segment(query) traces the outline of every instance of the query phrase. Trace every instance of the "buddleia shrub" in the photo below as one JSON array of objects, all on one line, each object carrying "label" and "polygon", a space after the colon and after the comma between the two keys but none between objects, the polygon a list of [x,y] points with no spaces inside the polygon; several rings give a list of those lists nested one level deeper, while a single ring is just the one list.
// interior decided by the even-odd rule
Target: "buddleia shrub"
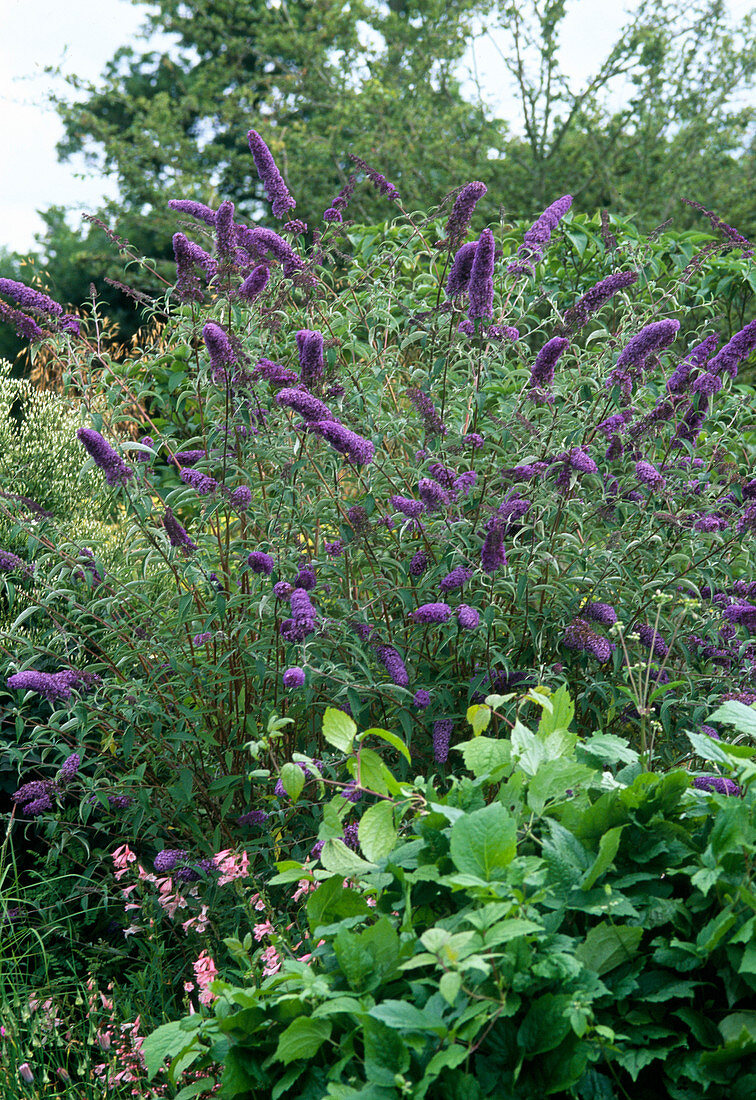
[{"label": "buddleia shrub", "polygon": [[[408,215],[387,179],[361,164],[360,169],[399,213],[369,253],[344,219],[350,188],[335,198],[316,233],[289,219],[275,229],[240,224],[229,201],[217,208],[175,200],[177,281],[158,305],[167,318],[158,350],[121,364],[99,355],[86,334],[67,336],[67,384],[99,400],[82,403],[69,479],[98,470],[123,530],[124,557],[106,568],[100,547],[29,538],[28,555],[4,559],[4,579],[32,566],[39,619],[49,610],[49,631],[34,648],[17,630],[5,635],[7,709],[22,726],[29,698],[46,697],[51,755],[84,748],[88,780],[105,796],[128,786],[142,817],[183,832],[198,846],[243,838],[235,822],[249,812],[280,808],[273,786],[282,764],[303,751],[318,755],[323,708],[334,703],[365,725],[400,728],[418,761],[444,765],[469,702],[521,686],[571,684],[581,730],[600,726],[630,737],[649,768],[670,763],[688,752],[685,730],[697,727],[712,700],[753,692],[752,534],[756,508],[744,437],[751,417],[734,382],[756,343],[754,321],[724,340],[714,329],[709,307],[691,313],[685,298],[710,261],[711,248],[700,249],[686,278],[657,290],[643,251],[603,246],[607,273],[593,286],[548,275],[550,239],[574,237],[570,195],[560,197],[516,243],[496,226],[470,228],[481,183],[462,188],[448,217]],[[59,324],[49,306],[2,279],[0,291],[43,324]],[[748,262],[749,244],[722,225],[718,247]],[[271,162],[258,164],[277,203],[286,187]],[[270,713],[288,720],[269,736]]]}]

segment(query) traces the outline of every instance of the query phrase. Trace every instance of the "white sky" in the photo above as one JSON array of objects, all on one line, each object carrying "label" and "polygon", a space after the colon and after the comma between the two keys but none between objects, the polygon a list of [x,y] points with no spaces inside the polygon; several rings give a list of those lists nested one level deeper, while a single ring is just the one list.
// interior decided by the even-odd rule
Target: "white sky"
[{"label": "white sky", "polygon": [[[45,102],[50,89],[63,90],[63,81],[44,72],[46,66],[61,66],[63,70],[95,81],[118,46],[134,43],[146,12],[144,3],[132,5],[131,0],[0,0],[0,150],[0,247],[22,251],[34,246],[34,235],[44,229],[38,211],[58,204],[84,212],[95,208],[103,197],[116,194],[113,182],[86,175],[82,164],[57,162],[55,146],[62,136],[62,127],[53,109]],[[623,12],[635,8],[635,0],[617,4],[601,0],[573,0],[562,28],[562,63],[567,73],[578,80],[591,72],[610,49],[625,18]],[[477,47],[476,62],[486,98],[502,117],[508,117],[508,98],[500,60],[492,48]],[[731,13],[740,17],[752,8],[752,0],[729,0]]]}]

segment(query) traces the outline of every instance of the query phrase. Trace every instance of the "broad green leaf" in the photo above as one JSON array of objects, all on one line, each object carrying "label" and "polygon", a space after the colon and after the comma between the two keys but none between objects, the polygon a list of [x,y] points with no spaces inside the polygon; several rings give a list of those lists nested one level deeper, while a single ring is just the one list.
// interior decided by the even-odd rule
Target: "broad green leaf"
[{"label": "broad green leaf", "polygon": [[325,841],[320,858],[322,866],[327,870],[345,877],[349,877],[378,869],[375,864],[364,860],[344,844],[342,840],[335,838],[331,838]]},{"label": "broad green leaf", "polygon": [[294,763],[285,763],[282,768],[280,775],[282,786],[293,803],[297,801],[303,789],[305,781],[305,774],[302,768],[298,765]]},{"label": "broad green leaf", "polygon": [[578,759],[586,753],[591,760],[596,760],[600,763],[614,764],[619,762],[628,763],[635,763],[638,759],[638,754],[625,739],[612,734],[596,734],[583,741],[579,742],[576,750]]},{"label": "broad green leaf", "polygon": [[448,971],[442,975],[439,984],[439,990],[442,996],[450,1006],[454,1004],[461,987],[462,977],[460,973],[455,971]]},{"label": "broad green leaf", "polygon": [[601,837],[599,844],[599,851],[593,864],[580,883],[582,889],[587,891],[592,888],[596,881],[610,866],[618,850],[624,825],[611,829]]},{"label": "broad green leaf", "polygon": [[375,804],[367,809],[360,820],[358,830],[358,836],[360,845],[364,854],[371,862],[376,863],[387,857],[395,846],[398,836],[398,832],[394,822],[394,807],[392,801],[384,800]]},{"label": "broad green leaf", "polygon": [[491,708],[483,704],[469,706],[466,715],[466,719],[469,725],[472,727],[474,736],[477,737],[486,730],[491,721],[492,713]]},{"label": "broad green leaf", "polygon": [[446,1034],[447,1030],[441,1018],[437,1015],[425,1009],[420,1009],[410,1002],[389,999],[372,1007],[369,1011],[369,1015],[375,1019],[379,1020],[388,1027],[398,1030],[421,1031],[433,1031],[442,1036]]},{"label": "broad green leaf", "polygon": [[510,765],[511,759],[511,747],[508,741],[477,735],[474,739],[454,746],[453,751],[458,751],[462,753],[465,766],[477,778],[489,775],[499,778],[498,773]]},{"label": "broad green leaf", "polygon": [[532,731],[517,721],[512,730],[511,736],[512,756],[522,771],[531,776],[535,775],[540,765],[546,758],[545,746]]},{"label": "broad green leaf", "polygon": [[303,1016],[294,1020],[281,1034],[274,1056],[274,1061],[280,1061],[285,1065],[300,1059],[312,1058],[331,1034],[332,1024],[327,1020],[319,1019]]},{"label": "broad green leaf", "polygon": [[551,709],[545,709],[539,724],[538,733],[542,735],[547,735],[559,729],[568,730],[574,716],[574,705],[569,695],[568,689],[563,685],[550,696]]},{"label": "broad green leaf", "polygon": [[459,819],[452,827],[450,841],[450,854],[455,865],[460,872],[476,876],[488,881],[500,879],[516,854],[516,841],[517,829],[515,820],[501,803],[493,803]]},{"label": "broad green leaf", "polygon": [[382,728],[370,728],[360,735],[360,743],[369,736],[377,736],[388,743],[398,751],[411,763],[411,758],[409,750],[404,741],[395,734]]},{"label": "broad green leaf", "polygon": [[738,731],[746,734],[752,738],[756,738],[756,711],[752,706],[748,706],[737,700],[729,700],[720,706],[709,718],[708,722],[718,722],[735,727]]},{"label": "broad green leaf", "polygon": [[339,751],[347,754],[351,753],[355,736],[357,732],[357,726],[351,717],[344,712],[332,707],[327,707],[323,717],[322,733],[326,741]]},{"label": "broad green leaf", "polygon": [[521,936],[539,933],[544,933],[545,929],[540,925],[532,921],[522,918],[506,918],[485,932],[485,945],[486,949],[508,942]]},{"label": "broad green leaf", "polygon": [[593,769],[583,764],[576,763],[574,759],[560,758],[545,761],[530,782],[527,797],[528,804],[537,814],[541,814],[547,802],[554,800],[564,800],[567,796],[565,792],[588,780],[595,774]]},{"label": "broad green leaf", "polygon": [[145,1039],[142,1049],[145,1060],[148,1077],[151,1080],[163,1064],[166,1058],[172,1059],[193,1042],[193,1038],[182,1025],[182,1021],[173,1021],[160,1026]]},{"label": "broad green leaf", "polygon": [[604,921],[592,928],[575,952],[575,956],[589,969],[596,972],[600,976],[628,961],[637,953],[642,936],[642,929],[636,926],[614,925]]}]

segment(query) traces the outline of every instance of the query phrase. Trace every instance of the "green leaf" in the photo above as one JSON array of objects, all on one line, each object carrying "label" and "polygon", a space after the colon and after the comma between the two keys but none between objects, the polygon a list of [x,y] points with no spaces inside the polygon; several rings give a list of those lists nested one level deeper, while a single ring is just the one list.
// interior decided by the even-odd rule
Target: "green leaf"
[{"label": "green leaf", "polygon": [[325,740],[339,751],[348,754],[352,752],[354,739],[357,732],[357,726],[351,717],[342,711],[332,707],[327,707],[323,717],[322,731]]},{"label": "green leaf", "polygon": [[151,1080],[162,1066],[166,1058],[172,1059],[183,1050],[190,1045],[194,1038],[182,1026],[182,1021],[173,1021],[159,1027],[145,1038],[142,1050],[145,1060],[148,1077]]},{"label": "green leaf", "polygon": [[376,870],[376,865],[363,859],[345,845],[343,841],[337,838],[331,838],[325,841],[320,858],[322,866],[327,870],[346,877],[362,874],[366,872]]},{"label": "green leaf", "polygon": [[394,807],[392,802],[384,800],[375,804],[367,809],[360,820],[358,830],[359,843],[365,856],[373,863],[377,863],[388,856],[395,846],[398,836],[398,832],[394,822]]},{"label": "green leaf", "polygon": [[354,890],[343,886],[344,874],[339,874],[321,883],[318,889],[309,895],[306,906],[309,925],[312,933],[319,927],[340,919],[359,915],[367,917],[371,911],[363,897]]},{"label": "green leaf", "polygon": [[329,1039],[332,1031],[331,1021],[303,1016],[294,1020],[281,1034],[274,1056],[274,1061],[281,1061],[285,1066],[296,1060],[313,1057],[325,1041]]},{"label": "green leaf", "polygon": [[541,814],[547,802],[554,799],[563,800],[567,797],[565,793],[568,789],[573,789],[591,778],[595,774],[593,769],[583,764],[576,763],[573,759],[561,758],[545,761],[530,782],[527,799],[529,805],[537,814]]},{"label": "green leaf", "polygon": [[478,737],[482,732],[486,730],[491,721],[492,713],[491,708],[483,704],[479,705],[474,705],[468,708],[466,715],[467,722],[472,728],[475,737]]},{"label": "green leaf", "polygon": [[709,718],[708,722],[721,722],[735,727],[738,731],[756,739],[756,711],[752,706],[748,706],[737,700],[729,700],[719,707]]},{"label": "green leaf", "polygon": [[442,975],[439,984],[439,990],[442,996],[450,1006],[454,1004],[461,987],[462,978],[460,973],[456,971],[448,971]]},{"label": "green leaf", "polygon": [[280,776],[281,782],[284,789],[293,803],[297,801],[303,789],[305,781],[305,774],[302,768],[298,765],[294,763],[287,763],[282,766]]},{"label": "green leaf", "polygon": [[575,951],[575,956],[589,969],[596,972],[600,976],[626,962],[636,954],[642,937],[642,928],[625,925],[613,925],[606,921],[597,925],[589,931],[585,939]]},{"label": "green leaf", "polygon": [[476,876],[487,881],[500,879],[516,854],[516,821],[500,803],[492,803],[457,820],[451,829],[450,844],[450,855],[459,872]]},{"label": "green leaf", "polygon": [[458,751],[462,753],[465,766],[477,778],[484,776],[500,777],[498,773],[510,765],[511,759],[511,747],[508,741],[481,736],[477,736],[472,740],[455,745],[452,751]]},{"label": "green leaf", "polygon": [[541,718],[538,729],[539,735],[547,735],[559,729],[568,730],[573,719],[575,708],[566,686],[562,685],[559,689],[550,696],[551,710],[545,710]]},{"label": "green leaf", "polygon": [[610,866],[618,850],[624,825],[611,829],[601,837],[599,844],[599,851],[592,866],[583,878],[580,884],[581,888],[586,891],[592,888],[596,881]]},{"label": "green leaf", "polygon": [[410,764],[411,758],[409,750],[404,741],[395,734],[382,728],[370,728],[360,735],[360,743],[369,736],[377,736],[391,745],[405,757]]},{"label": "green leaf", "polygon": [[430,1013],[428,1009],[420,1009],[410,1002],[389,999],[372,1007],[369,1011],[369,1015],[373,1018],[379,1020],[388,1027],[397,1030],[420,1031],[431,1031],[436,1032],[443,1036],[447,1031],[442,1019],[438,1015]]},{"label": "green leaf", "polygon": [[578,759],[586,753],[591,764],[595,760],[598,764],[605,763],[614,764],[619,762],[628,763],[635,763],[638,759],[638,753],[630,747],[629,742],[622,738],[612,734],[595,734],[586,740],[578,743],[577,748]]}]

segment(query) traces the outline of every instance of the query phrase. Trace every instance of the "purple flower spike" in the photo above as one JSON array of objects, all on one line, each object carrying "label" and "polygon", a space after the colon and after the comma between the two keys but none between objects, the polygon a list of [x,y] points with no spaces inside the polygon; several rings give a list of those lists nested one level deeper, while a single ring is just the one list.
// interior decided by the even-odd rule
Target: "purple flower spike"
[{"label": "purple flower spike", "polygon": [[529,387],[546,389],[550,388],[553,382],[556,363],[569,345],[569,341],[562,337],[554,337],[541,348],[532,367],[529,382]]},{"label": "purple flower spike", "polygon": [[599,602],[589,602],[583,609],[584,615],[589,619],[606,626],[610,626],[617,622],[617,615],[615,610],[610,604]]},{"label": "purple flower spike", "polygon": [[[178,233],[173,236],[173,248],[177,271],[176,292],[180,302],[202,302],[204,298],[204,282],[216,274],[217,266],[212,257],[197,245],[189,240],[183,233]],[[200,278],[199,272],[203,272],[204,278]]]},{"label": "purple flower spike", "polygon": [[198,550],[197,544],[192,541],[187,532],[176,519],[170,507],[166,507],[162,522],[164,530],[168,536],[171,546],[182,549],[186,554]]},{"label": "purple flower spike", "polygon": [[433,744],[434,758],[437,763],[442,764],[446,762],[448,758],[450,739],[453,728],[453,721],[450,719],[440,719],[435,722],[433,728]]},{"label": "purple flower spike", "polygon": [[331,412],[326,405],[304,389],[297,389],[287,388],[280,391],[276,396],[276,401],[279,405],[292,408],[296,412],[307,422],[328,421],[332,420]]},{"label": "purple flower spike", "polygon": [[258,810],[252,810],[240,815],[237,819],[237,823],[242,826],[261,825],[268,819],[270,815],[264,811]]},{"label": "purple flower spike", "polygon": [[305,683],[305,672],[300,666],[292,666],[285,671],[283,675],[283,685],[287,688],[293,688],[297,689],[303,687]]},{"label": "purple flower spike", "polygon": [[473,263],[478,242],[476,241],[462,245],[456,252],[447,278],[446,291],[447,298],[453,299],[461,297],[468,290]]},{"label": "purple flower spike", "polygon": [[457,566],[441,579],[439,586],[440,590],[444,593],[446,593],[462,587],[472,575],[473,571],[471,568],[463,566]]},{"label": "purple flower spike", "polygon": [[283,218],[289,210],[295,209],[296,203],[287,188],[267,145],[258,132],[252,129],[247,134],[249,147],[254,159],[259,177],[265,189],[268,198],[272,205],[272,212],[275,218]]},{"label": "purple flower spike", "polygon": [[308,429],[325,438],[334,448],[339,453],[345,455],[353,465],[362,466],[370,463],[375,453],[375,448],[372,442],[351,431],[338,421],[328,420],[319,420],[307,424]]},{"label": "purple flower spike", "polygon": [[50,297],[19,282],[5,278],[0,278],[0,294],[14,301],[25,309],[32,309],[44,314],[60,318],[64,309]]},{"label": "purple flower spike", "polygon": [[669,648],[662,635],[649,624],[642,624],[637,627],[637,631],[640,640],[644,647],[652,651],[654,655],[659,658],[663,658],[669,653]]},{"label": "purple flower spike", "polygon": [[418,519],[425,509],[424,503],[410,498],[406,498],[398,495],[393,495],[389,498],[389,502],[394,509],[400,512],[408,518],[414,520]]},{"label": "purple flower spike", "polygon": [[263,291],[269,282],[270,276],[270,269],[264,264],[256,265],[239,288],[238,295],[240,298],[248,302],[253,302]]},{"label": "purple flower spike", "polygon": [[458,609],[457,616],[459,626],[463,629],[469,630],[473,630],[478,627],[480,620],[480,612],[466,604],[461,604]]},{"label": "purple flower spike", "polygon": [[475,207],[480,199],[487,191],[486,185],[480,181],[473,181],[462,188],[454,203],[446,228],[446,243],[451,251],[456,250],[462,242],[468,230]]},{"label": "purple flower spike", "polygon": [[299,382],[299,377],[295,371],[284,367],[265,358],[261,358],[255,366],[253,370],[253,378],[262,378],[272,385],[277,386],[289,387],[294,383]]},{"label": "purple flower spike", "polygon": [[306,590],[302,588],[295,588],[290,597],[290,604],[294,626],[299,630],[307,634],[314,632],[316,618],[314,609]]},{"label": "purple flower spike", "polygon": [[218,482],[213,478],[206,475],[200,471],[188,467],[182,469],[180,473],[180,479],[186,484],[192,487],[198,495],[205,496],[215,491],[218,487]]},{"label": "purple flower spike", "polygon": [[429,558],[425,550],[418,550],[413,556],[410,562],[409,569],[409,574],[414,577],[419,577],[425,572],[429,564]]},{"label": "purple flower spike", "polygon": [[481,233],[474,256],[470,276],[468,317],[471,321],[480,318],[493,318],[493,278],[495,254],[495,244],[492,231],[487,228]]},{"label": "purple flower spike", "polygon": [[756,319],[754,319],[728,341],[710,362],[707,368],[713,373],[719,375],[726,371],[732,379],[736,378],[739,365],[747,359],[756,345]]},{"label": "purple flower spike", "polygon": [[272,573],[275,565],[274,560],[271,556],[264,552],[260,551],[252,551],[249,555],[247,561],[248,565],[253,572],[268,576]]},{"label": "purple flower spike", "polygon": [[14,690],[31,690],[41,695],[50,703],[69,700],[71,696],[71,681],[64,673],[45,673],[30,669],[12,675],[6,679],[7,687]]},{"label": "purple flower spike", "polygon": [[418,493],[422,500],[426,508],[430,512],[446,510],[450,504],[450,498],[448,493],[436,480],[429,478],[422,478],[418,484]]},{"label": "purple flower spike", "polygon": [[216,375],[220,378],[225,378],[225,368],[235,363],[237,359],[226,332],[218,325],[213,322],[206,322],[202,334],[208,353],[215,380]]},{"label": "purple flower spike", "polygon": [[446,603],[440,602],[435,602],[422,605],[412,613],[411,617],[416,623],[433,624],[439,624],[447,622],[451,615],[451,608]]},{"label": "purple flower spike", "polygon": [[419,689],[414,693],[413,702],[414,706],[420,709],[425,709],[431,704],[431,695],[426,689]]},{"label": "purple flower spike", "polygon": [[572,204],[572,196],[565,195],[550,205],[524,235],[523,242],[517,252],[519,259],[510,264],[507,268],[508,274],[527,274],[533,271],[535,264],[541,260],[554,230],[561,219],[568,211]]},{"label": "purple flower spike", "polygon": [[295,253],[290,244],[274,231],[260,226],[251,227],[239,226],[236,232],[237,245],[245,250],[254,261],[263,261],[269,255],[282,265],[284,276],[291,277],[304,268],[304,264],[301,258]]},{"label": "purple flower spike", "polygon": [[77,431],[77,437],[90,455],[98,467],[104,471],[107,484],[112,486],[120,484],[126,484],[133,476],[133,471],[129,468],[101,434],[93,429],[82,428]]},{"label": "purple flower spike", "polygon": [[220,205],[216,214],[216,251],[221,262],[228,262],[234,256],[236,249],[234,218],[235,204],[229,200],[224,200]]},{"label": "purple flower spike", "polygon": [[71,782],[77,775],[81,762],[81,758],[79,753],[72,753],[65,760],[60,770],[60,778],[61,782],[66,783]]},{"label": "purple flower spike", "polygon": [[643,460],[636,462],[635,469],[636,476],[641,483],[649,485],[654,491],[663,489],[666,483],[664,478],[652,464]]},{"label": "purple flower spike", "polygon": [[492,524],[486,536],[481,552],[481,566],[486,573],[493,574],[500,566],[506,566],[507,560],[504,548],[504,524],[498,520]]},{"label": "purple flower spike", "polygon": [[431,398],[417,387],[410,387],[407,391],[407,395],[416,410],[422,418],[426,431],[430,434],[446,435],[446,429],[437,410]]},{"label": "purple flower spike", "polygon": [[173,871],[179,863],[183,863],[188,857],[189,853],[185,850],[166,850],[164,849],[157,854],[154,861],[154,868],[157,873],[162,874],[169,873]]},{"label": "purple flower spike", "polygon": [[565,321],[569,331],[574,331],[584,326],[589,317],[621,290],[637,282],[639,275],[634,271],[625,271],[616,273],[605,278],[588,290],[565,314]]},{"label": "purple flower spike", "polygon": [[741,788],[732,780],[725,777],[714,775],[696,776],[692,784],[695,789],[727,795],[732,795],[739,796],[743,793]]},{"label": "purple flower spike", "polygon": [[394,684],[405,687],[409,685],[409,677],[403,661],[396,649],[391,646],[385,645],[381,645],[376,648],[376,657],[386,669]]},{"label": "purple flower spike", "polygon": [[33,566],[28,564],[16,555],[8,551],[0,550],[0,573],[11,573],[16,572],[28,577],[33,573]]},{"label": "purple flower spike", "polygon": [[177,200],[171,199],[168,203],[169,208],[184,213],[209,226],[214,227],[216,223],[216,212],[211,208],[205,204],[194,200]]},{"label": "purple flower spike", "polygon": [[229,499],[231,505],[234,510],[238,512],[246,511],[250,506],[252,502],[252,493],[249,487],[242,485],[233,490],[230,494]]},{"label": "purple flower spike", "polygon": [[389,182],[385,176],[373,169],[363,160],[350,152],[349,157],[368,177],[381,194],[386,196],[391,201],[398,201],[400,197],[398,190]]},{"label": "purple flower spike", "polygon": [[313,330],[303,329],[296,333],[296,341],[299,354],[300,374],[302,382],[309,386],[322,376],[324,370],[323,349],[323,337],[321,333]]}]

